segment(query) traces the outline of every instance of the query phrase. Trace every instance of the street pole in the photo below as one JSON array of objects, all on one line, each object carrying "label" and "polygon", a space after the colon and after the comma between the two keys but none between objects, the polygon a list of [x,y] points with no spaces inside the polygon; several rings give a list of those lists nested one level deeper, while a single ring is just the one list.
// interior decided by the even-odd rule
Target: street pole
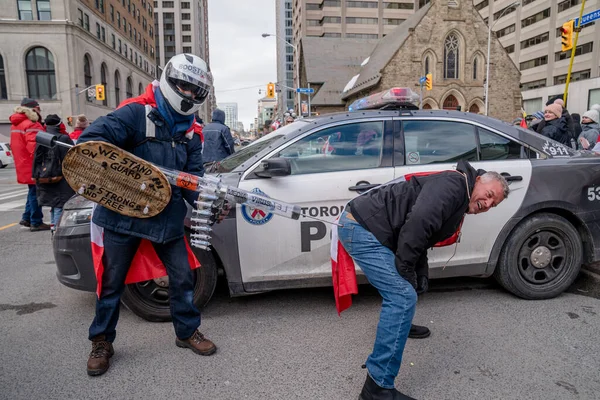
[{"label": "street pole", "polygon": [[[308,117],[312,116],[311,115],[311,94],[309,93],[307,94],[308,100]],[[307,86],[309,90],[310,88],[310,83],[307,83]]]},{"label": "street pole", "polygon": [[485,98],[485,115],[488,116],[488,112],[489,92],[489,76],[490,60],[491,42],[491,38],[492,26],[489,27],[488,38],[487,59],[486,73],[485,94],[484,92]]},{"label": "street pole", "polygon": [[575,55],[578,38],[579,33],[581,29],[581,25],[583,13],[584,12],[585,0],[582,1],[579,19],[578,20],[578,25],[575,29],[576,34],[574,42],[571,50],[571,54],[569,66],[567,75],[566,82],[565,90],[563,96],[564,107],[567,108],[568,92],[572,68]]},{"label": "street pole", "polygon": [[[296,54],[295,59],[296,64],[297,82],[297,86],[296,84],[297,89],[300,88],[300,83],[299,62],[299,57],[298,50],[297,46],[294,46],[295,54]],[[301,92],[297,91],[298,112],[297,115],[299,119],[301,116],[301,106],[300,93]]]},{"label": "street pole", "polygon": [[80,115],[80,108],[79,95],[79,91],[77,91],[78,85],[76,84],[76,94],[77,110],[77,115]]},{"label": "street pole", "polygon": [[422,109],[423,93],[423,84],[421,81],[420,86],[420,102],[419,109]]}]

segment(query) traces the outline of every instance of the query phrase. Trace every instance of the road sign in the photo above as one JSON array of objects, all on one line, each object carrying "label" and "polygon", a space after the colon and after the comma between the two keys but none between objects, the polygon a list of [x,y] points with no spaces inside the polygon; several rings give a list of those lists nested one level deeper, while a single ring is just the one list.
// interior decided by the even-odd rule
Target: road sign
[{"label": "road sign", "polygon": [[299,93],[314,93],[314,89],[310,88],[296,88],[296,92]]},{"label": "road sign", "polygon": [[[596,10],[592,12],[584,15],[583,14],[582,19],[581,26],[585,25],[597,19],[600,19],[600,10]],[[574,19],[574,26],[577,27],[578,25],[579,18]]]},{"label": "road sign", "polygon": [[420,84],[426,84],[424,83],[428,80],[427,79],[426,77],[421,77],[419,81]]},{"label": "road sign", "polygon": [[90,86],[87,90],[88,98],[90,98],[91,99],[96,97],[96,87],[94,86]]}]

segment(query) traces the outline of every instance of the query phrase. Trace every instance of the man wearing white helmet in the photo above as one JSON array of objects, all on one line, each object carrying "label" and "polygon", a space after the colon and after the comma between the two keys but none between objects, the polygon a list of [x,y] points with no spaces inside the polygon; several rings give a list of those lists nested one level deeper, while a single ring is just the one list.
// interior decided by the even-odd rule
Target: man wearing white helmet
[{"label": "man wearing white helmet", "polygon": [[[92,342],[92,350],[88,358],[87,371],[90,376],[101,375],[108,370],[110,357],[114,354],[113,345],[116,335],[120,299],[130,267],[135,270],[134,257],[143,241],[149,241],[148,252],[154,251],[168,273],[170,308],[176,335],[176,346],[188,348],[200,355],[212,355],[216,350],[216,346],[198,331],[200,324],[200,313],[194,303],[194,280],[184,236],[184,219],[187,209],[183,199],[193,206],[198,193],[172,187],[171,201],[162,212],[154,217],[142,219],[124,216],[97,205],[93,215],[93,223],[103,228],[103,253],[99,262],[104,266],[97,271],[98,291],[95,317],[89,329],[89,338]],[[190,54],[179,54],[170,59],[164,69],[159,82],[155,81],[148,85],[144,94],[121,103],[116,110],[98,119],[81,134],[78,143],[90,141],[103,141],[111,143],[157,165],[202,176],[204,172],[202,157],[202,143],[199,135],[194,133],[195,113],[205,101],[212,86],[212,76],[206,63],[197,56]]]}]

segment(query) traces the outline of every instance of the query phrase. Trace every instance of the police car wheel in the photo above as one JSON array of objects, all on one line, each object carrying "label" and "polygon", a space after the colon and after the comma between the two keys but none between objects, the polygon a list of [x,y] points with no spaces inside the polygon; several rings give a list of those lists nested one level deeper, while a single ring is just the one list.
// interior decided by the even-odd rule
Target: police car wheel
[{"label": "police car wheel", "polygon": [[[136,315],[148,321],[155,322],[166,322],[171,321],[168,290],[168,279],[164,278],[127,285],[122,296],[122,301],[124,305]],[[217,262],[211,252],[200,250],[193,248],[194,252],[202,266],[193,270],[194,281],[194,304],[200,309],[204,307],[210,300],[215,290],[218,276]]]},{"label": "police car wheel", "polygon": [[555,214],[547,213],[540,213],[529,217],[520,223],[510,235],[501,252],[499,262],[494,272],[494,277],[505,289],[519,297],[526,299],[549,299],[557,296],[566,290],[574,281],[580,272],[583,256],[583,248],[581,238],[575,227],[566,219]]},{"label": "police car wheel", "polygon": [[0,169],[4,168],[8,165],[3,164],[1,160],[0,162]]}]

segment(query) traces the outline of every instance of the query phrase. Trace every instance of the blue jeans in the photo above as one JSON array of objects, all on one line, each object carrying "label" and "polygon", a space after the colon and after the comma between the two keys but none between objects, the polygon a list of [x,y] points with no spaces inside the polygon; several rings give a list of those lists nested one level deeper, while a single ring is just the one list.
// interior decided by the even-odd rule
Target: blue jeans
[{"label": "blue jeans", "polygon": [[379,292],[383,300],[373,350],[367,359],[366,366],[369,374],[376,384],[383,388],[394,389],[394,381],[399,372],[403,353],[416,307],[417,295],[412,285],[399,275],[395,265],[395,254],[389,249],[381,244],[372,233],[364,229],[361,225],[347,217],[348,211],[344,211],[339,221],[342,226],[338,230],[340,240],[344,248],[364,273],[368,280]]},{"label": "blue jeans", "polygon": [[63,208],[56,207],[52,207],[54,208],[51,208],[51,224],[53,224],[55,228],[55,230],[57,226],[63,211]]},{"label": "blue jeans", "polygon": [[[103,257],[104,271],[102,277],[101,297],[96,300],[96,315],[89,329],[89,340],[100,335],[105,335],[107,341],[114,342],[116,335],[116,327],[119,317],[120,299],[125,286],[125,279],[132,261],[141,241],[138,237],[118,233],[105,229],[103,238],[104,242],[104,253]],[[158,256],[165,266],[169,277],[169,291],[170,309],[177,338],[188,339],[200,325],[200,313],[193,302],[194,283],[193,274],[188,261],[185,242],[183,238],[164,243],[152,243]]]},{"label": "blue jeans", "polygon": [[21,219],[28,222],[33,226],[39,226],[43,221],[43,217],[42,208],[38,205],[36,193],[36,184],[32,185],[28,185],[28,192],[25,209]]}]

